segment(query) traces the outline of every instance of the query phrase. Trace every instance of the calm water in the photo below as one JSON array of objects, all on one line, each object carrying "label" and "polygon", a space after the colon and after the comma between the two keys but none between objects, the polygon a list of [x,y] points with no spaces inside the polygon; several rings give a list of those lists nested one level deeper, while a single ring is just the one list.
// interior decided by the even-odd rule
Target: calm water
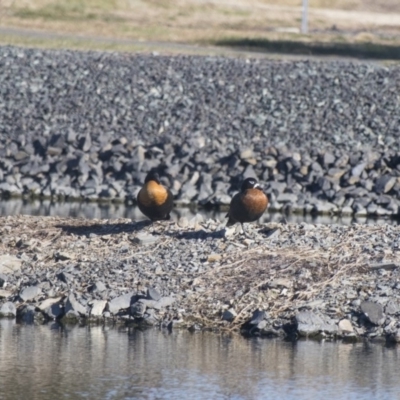
[{"label": "calm water", "polygon": [[239,336],[226,336],[210,333],[190,333],[185,331],[163,332],[154,329],[144,332],[135,330],[98,327],[83,327],[62,328],[58,325],[30,326],[18,325],[11,321],[0,320],[0,399],[232,399],[400,399],[400,384],[399,373],[400,347],[386,347],[381,344],[344,344],[325,342],[301,341],[293,344],[276,340],[246,339]]},{"label": "calm water", "polygon": [[[26,201],[18,199],[9,201],[0,201],[0,215],[36,215],[68,217],[76,217],[106,219],[129,218],[135,221],[142,220],[145,218],[137,207],[129,206],[122,204],[103,204],[91,203],[69,202],[57,203],[49,201]],[[279,221],[283,218],[290,222],[297,222],[320,223],[325,224],[334,223],[348,225],[355,222],[360,223],[374,224],[391,223],[397,224],[399,222],[388,219],[382,219],[342,217],[318,216],[318,217],[298,215],[291,215],[289,216],[278,213],[267,213],[260,220],[260,222],[275,221]],[[198,212],[205,218],[211,218],[226,222],[225,216],[226,212],[199,210],[192,210],[188,208],[181,208],[173,210],[172,219],[176,220],[180,217],[184,216],[190,219]]]},{"label": "calm water", "polygon": [[[388,348],[381,344],[350,344],[304,341],[293,343],[263,339],[245,339],[239,336],[227,336],[208,333],[191,334],[185,331],[161,332],[155,329],[143,332],[135,330],[97,327],[63,327],[57,324],[41,326],[23,326],[7,320],[0,320],[0,399],[224,399],[372,399],[400,399],[400,346]],[[144,219],[137,208],[112,204],[27,202],[19,201],[0,202],[0,215],[54,215],[67,217]],[[323,223],[352,223],[353,219],[294,217],[287,220]],[[192,217],[195,213],[186,208],[174,212],[174,220],[181,216]],[[224,220],[225,213],[201,212],[204,216]],[[267,214],[264,220],[281,220],[282,214]],[[377,221],[356,220],[362,223],[385,223],[385,220]]]}]

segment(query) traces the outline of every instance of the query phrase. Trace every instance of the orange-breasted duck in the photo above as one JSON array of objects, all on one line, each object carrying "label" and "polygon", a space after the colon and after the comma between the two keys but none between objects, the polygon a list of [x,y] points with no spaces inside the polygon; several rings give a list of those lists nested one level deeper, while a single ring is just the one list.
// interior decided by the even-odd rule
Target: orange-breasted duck
[{"label": "orange-breasted duck", "polygon": [[170,218],[170,213],[173,207],[173,196],[170,190],[161,184],[158,172],[151,171],[146,176],[144,185],[139,192],[137,196],[137,200],[138,206],[141,212],[152,221],[169,220]]},{"label": "orange-breasted duck", "polygon": [[241,191],[232,198],[229,211],[226,216],[228,218],[227,226],[230,226],[236,223],[241,223],[243,229],[243,223],[256,221],[261,217],[267,208],[268,204],[268,199],[262,188],[255,178],[248,178],[243,181],[241,188]]}]

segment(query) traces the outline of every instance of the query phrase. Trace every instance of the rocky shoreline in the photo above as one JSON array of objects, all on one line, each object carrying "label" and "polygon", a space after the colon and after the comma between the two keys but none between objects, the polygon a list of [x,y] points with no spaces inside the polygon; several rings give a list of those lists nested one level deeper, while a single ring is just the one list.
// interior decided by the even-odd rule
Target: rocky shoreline
[{"label": "rocky shoreline", "polygon": [[264,184],[271,201],[270,210],[314,214],[399,217],[400,199],[399,119],[400,115],[400,67],[335,61],[317,62],[285,62],[251,59],[246,60],[214,57],[137,55],[110,53],[38,50],[0,46],[0,197],[13,197],[118,201],[132,204],[146,174],[152,168],[159,166],[179,205],[195,204],[206,207],[216,207],[228,204],[243,178],[254,175]]},{"label": "rocky shoreline", "polygon": [[29,323],[45,323],[56,319],[64,323],[104,323],[191,329],[240,330],[243,334],[286,338],[309,337],[351,340],[366,339],[383,339],[396,342],[400,340],[400,227],[387,225],[373,226],[354,225],[350,226],[272,223],[246,226],[246,235],[241,234],[239,227],[226,228],[215,220],[204,220],[198,215],[191,220],[182,217],[178,222],[168,222],[151,225],[147,221],[135,222],[126,219],[112,220],[91,220],[67,218],[18,216],[2,217],[0,223],[0,315]]}]

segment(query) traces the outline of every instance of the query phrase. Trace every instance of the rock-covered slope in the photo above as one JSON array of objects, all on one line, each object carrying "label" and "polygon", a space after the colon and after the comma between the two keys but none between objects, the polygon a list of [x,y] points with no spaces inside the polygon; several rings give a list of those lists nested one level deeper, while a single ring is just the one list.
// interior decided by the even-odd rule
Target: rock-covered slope
[{"label": "rock-covered slope", "polygon": [[208,57],[135,55],[93,52],[50,51],[0,47],[0,192],[3,196],[18,194],[83,198],[134,198],[143,177],[150,168],[160,165],[178,200],[184,203],[225,204],[237,189],[243,176],[255,174],[265,183],[275,209],[294,208],[309,212],[338,212],[385,215],[398,213],[400,188],[399,125],[400,113],[400,68],[369,64],[332,61],[322,62],[286,62]]}]

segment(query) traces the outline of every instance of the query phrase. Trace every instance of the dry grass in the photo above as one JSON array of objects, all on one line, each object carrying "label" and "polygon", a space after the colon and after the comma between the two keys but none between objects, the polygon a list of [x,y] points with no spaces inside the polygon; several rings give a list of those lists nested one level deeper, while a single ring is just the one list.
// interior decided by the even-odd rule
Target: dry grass
[{"label": "dry grass", "polygon": [[[230,325],[230,329],[236,329],[251,318],[252,313],[255,309],[266,310],[273,319],[291,316],[298,309],[307,305],[318,297],[328,287],[333,287],[340,291],[340,280],[345,277],[361,284],[365,275],[373,264],[379,261],[365,251],[365,241],[372,235],[382,233],[382,227],[371,227],[366,230],[361,226],[357,228],[351,228],[339,239],[337,244],[327,248],[300,245],[287,248],[278,248],[267,244],[244,251],[239,251],[224,262],[221,266],[198,277],[194,283],[207,289],[191,301],[191,309],[197,320],[207,326],[226,327],[226,322],[220,320],[218,310],[224,305],[228,309],[230,304],[238,314]],[[385,252],[386,261],[399,262],[398,256]],[[285,282],[282,286],[279,282]]]},{"label": "dry grass", "polygon": [[[316,0],[310,2],[310,28],[318,31],[318,35],[302,36],[297,31],[300,25],[301,11],[301,0],[283,0],[276,2],[261,0],[89,0],[0,0],[1,17],[0,24],[4,27],[14,27],[92,36],[125,38],[134,40],[210,44],[226,39],[267,39],[271,41],[287,40],[345,42],[400,43],[400,6],[396,0],[386,0],[377,2],[356,0],[347,1],[343,0]],[[88,40],[88,47],[96,48],[97,42]],[[26,42],[27,38],[19,37],[20,42]],[[367,32],[368,36],[360,36],[360,32]]]}]

